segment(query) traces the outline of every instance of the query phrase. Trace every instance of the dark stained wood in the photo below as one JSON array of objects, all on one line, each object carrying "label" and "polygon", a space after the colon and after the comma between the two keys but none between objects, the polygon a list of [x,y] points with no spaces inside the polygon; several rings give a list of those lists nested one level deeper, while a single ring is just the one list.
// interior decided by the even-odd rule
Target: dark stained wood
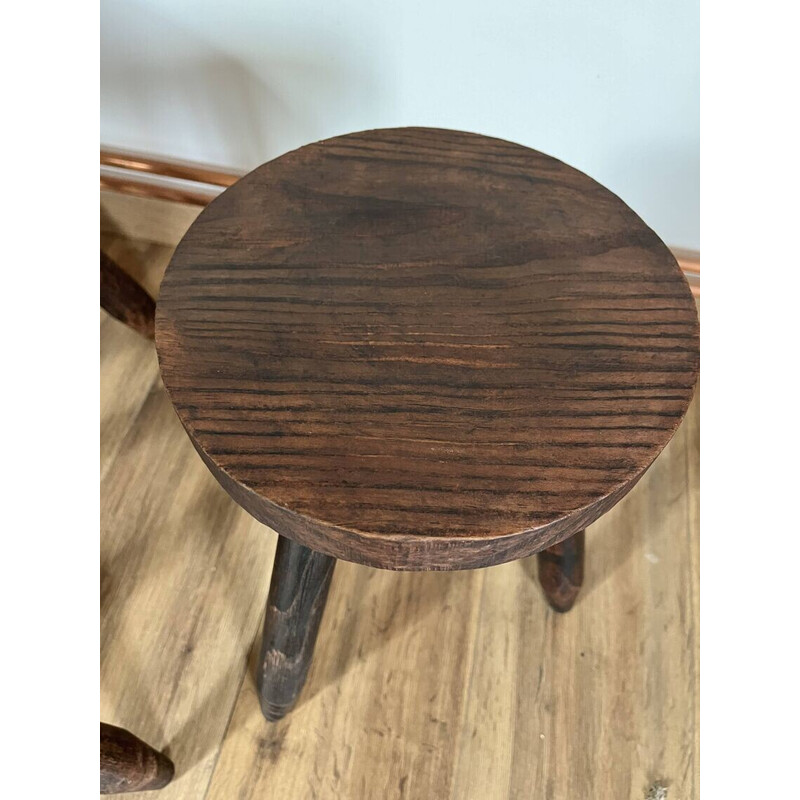
[{"label": "dark stained wood", "polygon": [[538,553],[538,577],[548,602],[555,611],[562,612],[571,610],[583,582],[584,572],[585,531],[581,531],[566,539]]},{"label": "dark stained wood", "polygon": [[100,250],[100,306],[114,317],[132,328],[147,338],[154,339],[155,301],[139,284],[112,259]]},{"label": "dark stained wood", "polygon": [[111,794],[158,789],[164,787],[172,780],[174,773],[174,766],[170,759],[141,740],[127,730],[100,722],[100,794]]},{"label": "dark stained wood", "polygon": [[693,395],[698,365],[698,321],[692,294],[672,254],[653,231],[617,197],[582,173],[548,156],[509,142],[456,131],[408,128],[357,133],[309,145],[258,168],[221,194],[202,212],[176,250],[162,285],[157,313],[157,345],[163,380],[184,426],[211,471],[240,505],[281,534],[334,557],[391,569],[453,569],[484,566],[530,555],[583,530],[629,491],[676,431]]},{"label": "dark stained wood", "polygon": [[263,638],[257,680],[262,712],[268,721],[277,721],[293,708],[306,680],[335,564],[335,559],[314,551],[283,537],[279,536],[266,610]]}]

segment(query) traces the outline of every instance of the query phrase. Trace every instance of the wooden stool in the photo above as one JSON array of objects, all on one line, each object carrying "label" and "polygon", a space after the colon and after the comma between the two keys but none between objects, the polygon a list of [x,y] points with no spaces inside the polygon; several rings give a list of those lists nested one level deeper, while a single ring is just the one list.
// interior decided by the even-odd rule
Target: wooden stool
[{"label": "wooden stool", "polygon": [[692,294],[669,248],[619,198],[582,173],[546,155],[506,141],[455,131],[407,128],[370,131],[326,140],[286,154],[246,175],[211,203],[180,242],[163,281],[156,316],[156,341],[163,379],[181,421],[207,466],[238,505],[280,534],[269,595],[258,683],[264,715],[274,721],[291,710],[305,681],[336,558],[396,570],[453,570],[493,565],[538,553],[541,584],[552,607],[569,610],[582,583],[585,528],[628,493],[674,434],[692,398],[698,369],[698,319]]}]

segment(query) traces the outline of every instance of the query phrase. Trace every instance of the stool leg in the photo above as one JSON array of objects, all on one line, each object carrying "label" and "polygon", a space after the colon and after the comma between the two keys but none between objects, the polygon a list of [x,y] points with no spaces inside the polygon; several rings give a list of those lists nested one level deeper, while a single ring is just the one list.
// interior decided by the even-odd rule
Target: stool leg
[{"label": "stool leg", "polygon": [[538,574],[540,583],[550,606],[559,613],[569,611],[573,605],[583,581],[584,563],[585,531],[580,531],[569,538],[538,553]]},{"label": "stool leg", "polygon": [[174,766],[170,759],[125,729],[100,722],[100,794],[110,794],[151,790],[162,788],[170,782],[174,774]]},{"label": "stool leg", "polygon": [[262,712],[268,721],[277,721],[293,708],[306,679],[336,559],[279,536],[267,604],[259,669],[257,680]]},{"label": "stool leg", "polygon": [[100,255],[100,305],[111,315],[147,338],[153,339],[155,326],[155,301],[134,279],[101,250]]}]

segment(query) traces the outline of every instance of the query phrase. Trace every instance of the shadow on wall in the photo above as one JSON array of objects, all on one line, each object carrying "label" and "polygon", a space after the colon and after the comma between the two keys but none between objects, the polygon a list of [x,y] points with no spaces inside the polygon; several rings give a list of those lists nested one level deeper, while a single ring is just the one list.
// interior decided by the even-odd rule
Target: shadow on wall
[{"label": "shadow on wall", "polygon": [[[265,31],[255,53],[247,54],[248,67],[194,32],[159,13],[145,2],[104,0],[101,12],[101,142],[107,145],[249,169],[293,148],[346,130],[331,130],[329,119],[353,118],[352,129],[358,129],[361,119],[373,120],[387,101],[385,84],[373,79],[345,40],[337,42],[328,30],[318,36],[310,29],[301,38],[278,30]],[[168,140],[170,152],[164,151]]]}]

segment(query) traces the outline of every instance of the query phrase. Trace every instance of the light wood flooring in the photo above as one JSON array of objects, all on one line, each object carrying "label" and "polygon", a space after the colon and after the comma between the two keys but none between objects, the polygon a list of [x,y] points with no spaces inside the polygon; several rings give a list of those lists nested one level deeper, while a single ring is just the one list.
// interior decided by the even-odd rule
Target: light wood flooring
[{"label": "light wood flooring", "polygon": [[[486,569],[451,573],[394,573],[338,562],[308,682],[297,709],[279,724],[266,724],[258,708],[253,671],[277,535],[242,512],[214,481],[187,439],[161,385],[153,345],[101,312],[101,719],[128,729],[169,754],[176,764],[176,780],[158,794],[128,795],[173,800],[306,800],[523,800],[644,800],[665,786],[668,800],[694,800],[698,795],[698,625],[699,411],[697,399],[672,442],[629,496],[588,530],[586,582],[574,610],[562,616],[547,607],[535,579],[535,558]],[[101,192],[101,245],[155,295],[171,251],[199,209]]]}]

